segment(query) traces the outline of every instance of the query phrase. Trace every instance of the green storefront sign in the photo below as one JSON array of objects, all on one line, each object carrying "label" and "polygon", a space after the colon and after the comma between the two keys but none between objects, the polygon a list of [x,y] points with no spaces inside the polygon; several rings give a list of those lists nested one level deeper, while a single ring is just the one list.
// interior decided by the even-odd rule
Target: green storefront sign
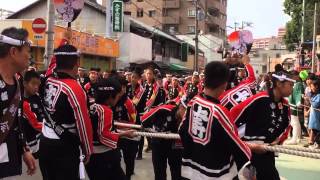
[{"label": "green storefront sign", "polygon": [[183,43],[185,42],[181,43],[181,61],[182,61],[186,62],[188,59],[189,47],[188,43]]},{"label": "green storefront sign", "polygon": [[112,26],[113,32],[122,32],[123,30],[123,2],[121,1],[116,0],[112,2]]}]

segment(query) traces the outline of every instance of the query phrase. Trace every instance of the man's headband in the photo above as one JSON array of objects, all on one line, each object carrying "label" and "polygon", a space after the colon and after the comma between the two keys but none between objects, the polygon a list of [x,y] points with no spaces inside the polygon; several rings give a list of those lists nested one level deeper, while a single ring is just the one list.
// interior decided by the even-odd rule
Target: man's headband
[{"label": "man's headband", "polygon": [[78,52],[55,52],[54,55],[58,55],[71,56],[78,56],[81,54]]},{"label": "man's headband", "polygon": [[104,87],[98,87],[98,90],[103,91],[111,91],[115,90],[114,87],[106,86]]},{"label": "man's headband", "polygon": [[29,46],[33,43],[30,41],[20,40],[16,39],[0,34],[0,42],[3,43],[9,44],[15,46],[22,46],[27,45],[25,46]]},{"label": "man's headband", "polygon": [[289,78],[285,75],[284,74],[280,75],[272,74],[272,78],[273,77],[277,79],[282,82],[283,81],[289,81],[295,83],[296,81],[290,78]]}]

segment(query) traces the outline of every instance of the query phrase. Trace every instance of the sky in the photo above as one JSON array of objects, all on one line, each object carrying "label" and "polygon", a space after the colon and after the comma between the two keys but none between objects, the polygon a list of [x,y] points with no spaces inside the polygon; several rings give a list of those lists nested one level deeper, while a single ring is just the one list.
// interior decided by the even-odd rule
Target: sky
[{"label": "sky", "polygon": [[[278,28],[285,27],[287,21],[291,19],[283,11],[283,0],[228,0],[227,19],[227,25],[234,27],[234,22],[237,22],[241,24],[242,21],[251,22],[253,23],[253,28],[246,28],[252,31],[254,37],[257,38],[276,36]],[[232,32],[229,27],[227,32]]]},{"label": "sky", "polygon": [[[286,22],[290,19],[283,11],[283,0],[228,0],[227,19],[227,25],[234,27],[234,22],[238,22],[241,24],[242,21],[251,22],[253,23],[253,28],[246,28],[252,31],[255,38],[269,37],[277,35],[277,29],[281,27],[285,27]],[[0,8],[7,9],[7,10],[16,11],[22,8],[35,1],[36,0],[0,0],[1,3]],[[227,28],[229,33],[233,31],[229,28]]]}]

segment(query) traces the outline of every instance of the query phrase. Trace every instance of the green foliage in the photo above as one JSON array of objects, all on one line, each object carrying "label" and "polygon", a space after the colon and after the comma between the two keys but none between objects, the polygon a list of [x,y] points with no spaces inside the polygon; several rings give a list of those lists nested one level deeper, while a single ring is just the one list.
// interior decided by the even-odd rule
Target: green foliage
[{"label": "green foliage", "polygon": [[[285,0],[284,3],[284,12],[289,15],[291,19],[286,25],[286,34],[284,38],[285,43],[287,46],[289,50],[294,50],[295,45],[299,44],[300,42],[301,37],[302,19],[303,15],[302,8],[302,4],[303,0]],[[315,2],[319,2],[320,4],[320,0],[306,0],[306,6],[304,30],[304,37],[305,41],[311,41],[313,36],[313,16],[314,4]]]}]

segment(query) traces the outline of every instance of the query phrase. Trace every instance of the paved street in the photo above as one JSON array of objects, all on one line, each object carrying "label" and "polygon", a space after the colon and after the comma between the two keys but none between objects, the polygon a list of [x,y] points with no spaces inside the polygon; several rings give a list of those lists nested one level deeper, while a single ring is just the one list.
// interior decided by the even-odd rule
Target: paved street
[{"label": "paved street", "polygon": [[288,180],[319,180],[320,168],[319,164],[320,160],[301,157],[282,154],[280,154],[280,156],[277,160],[276,162],[279,172],[281,176]]},{"label": "paved street", "polygon": [[[144,153],[143,156],[144,156],[143,160],[137,160],[136,162],[136,166],[135,175],[133,176],[132,180],[150,180],[154,179],[153,173],[153,169],[151,157],[151,153]],[[24,175],[18,178],[18,180],[42,180],[40,171],[38,168],[37,174],[33,176],[27,176],[25,172]],[[169,178],[168,178],[169,180],[171,179]],[[26,171],[25,169],[24,172]]]},{"label": "paved street", "polygon": [[[320,160],[306,158],[295,156],[280,154],[279,159],[278,157],[276,163],[281,176],[287,180],[319,180],[320,168],[319,163],[320,165]],[[131,180],[150,180],[154,179],[153,173],[153,169],[151,159],[151,153],[145,153],[143,160],[136,161],[136,167],[135,174]],[[26,175],[21,176],[18,180],[40,180],[41,178],[40,172],[38,170],[37,174],[31,177]],[[170,175],[169,171],[167,175]],[[172,178],[167,178],[169,180]]]}]

